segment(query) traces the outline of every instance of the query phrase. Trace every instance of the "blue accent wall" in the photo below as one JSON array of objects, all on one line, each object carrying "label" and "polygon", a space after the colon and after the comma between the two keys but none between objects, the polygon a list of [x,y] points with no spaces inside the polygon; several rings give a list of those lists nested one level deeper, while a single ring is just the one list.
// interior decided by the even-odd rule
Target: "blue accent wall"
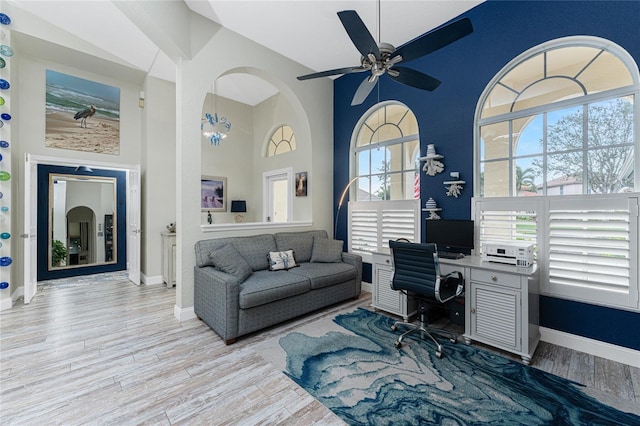
[{"label": "blue accent wall", "polygon": [[[439,79],[443,82],[434,92],[428,92],[401,85],[383,75],[378,85],[362,105],[351,107],[351,100],[364,75],[356,73],[339,77],[334,83],[334,213],[341,193],[349,179],[349,156],[351,136],[359,119],[379,101],[396,100],[405,104],[414,112],[419,123],[421,155],[425,155],[427,144],[434,144],[438,153],[444,156],[445,172],[432,177],[421,172],[421,205],[431,196],[443,208],[442,217],[448,219],[469,219],[471,214],[471,198],[473,194],[473,131],[475,110],[480,96],[492,78],[511,60],[528,49],[548,41],[563,37],[579,35],[595,36],[611,40],[626,50],[640,64],[640,1],[486,1],[459,17],[470,17],[474,28],[472,34],[422,58],[403,64]],[[543,296],[540,302],[541,325],[547,327],[634,349],[640,350],[640,339],[625,337],[638,334],[639,313],[600,307]],[[462,180],[467,182],[460,198],[446,197],[443,182],[449,179],[449,171],[460,171]],[[347,209],[343,207],[338,223],[337,238],[347,240]],[[368,264],[363,271],[364,279],[371,282],[371,268]],[[358,64],[359,54],[354,46],[354,59],[352,66]],[[563,321],[563,316],[571,316],[571,320]],[[596,326],[596,320],[599,316],[603,319]]]}]

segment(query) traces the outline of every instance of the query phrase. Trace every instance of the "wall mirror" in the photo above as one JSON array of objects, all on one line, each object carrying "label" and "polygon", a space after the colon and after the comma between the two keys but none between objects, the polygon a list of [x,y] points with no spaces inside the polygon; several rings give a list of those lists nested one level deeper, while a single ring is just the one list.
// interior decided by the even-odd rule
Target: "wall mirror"
[{"label": "wall mirror", "polygon": [[116,177],[86,176],[50,173],[49,178],[49,240],[48,271],[116,263],[118,258],[117,241],[117,206]]}]

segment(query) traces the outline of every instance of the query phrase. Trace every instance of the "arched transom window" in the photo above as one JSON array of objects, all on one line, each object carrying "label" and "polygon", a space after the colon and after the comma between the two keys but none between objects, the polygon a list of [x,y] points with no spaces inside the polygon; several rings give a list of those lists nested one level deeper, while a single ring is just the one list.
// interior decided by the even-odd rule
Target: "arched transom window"
[{"label": "arched transom window", "polygon": [[633,190],[637,139],[635,122],[638,84],[634,62],[625,51],[608,41],[593,37],[573,37],[546,43],[518,57],[500,73],[488,87],[479,104],[477,126],[477,196],[513,196],[612,193]]},{"label": "arched transom window", "polygon": [[287,125],[282,125],[275,129],[270,138],[267,150],[267,156],[270,157],[288,152],[295,151],[296,149],[296,142],[294,133],[291,127]]}]

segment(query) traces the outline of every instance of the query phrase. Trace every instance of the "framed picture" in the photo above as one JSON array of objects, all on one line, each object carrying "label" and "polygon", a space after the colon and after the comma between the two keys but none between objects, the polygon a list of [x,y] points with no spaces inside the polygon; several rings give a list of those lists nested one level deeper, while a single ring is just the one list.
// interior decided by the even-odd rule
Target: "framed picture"
[{"label": "framed picture", "polygon": [[307,172],[297,172],[295,178],[295,195],[298,196],[307,196],[307,176],[308,178]]},{"label": "framed picture", "polygon": [[227,209],[226,204],[227,181],[227,177],[205,176],[201,176],[201,210],[205,210],[213,212],[226,212]]},{"label": "framed picture", "polygon": [[46,102],[45,143],[46,147],[106,154],[119,155],[120,151],[120,89],[116,87],[46,69]]}]

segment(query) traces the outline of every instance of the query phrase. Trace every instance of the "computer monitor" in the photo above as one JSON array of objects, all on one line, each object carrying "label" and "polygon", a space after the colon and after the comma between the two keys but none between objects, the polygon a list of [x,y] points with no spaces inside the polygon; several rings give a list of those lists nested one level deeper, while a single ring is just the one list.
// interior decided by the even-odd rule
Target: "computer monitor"
[{"label": "computer monitor", "polygon": [[474,248],[474,221],[470,220],[426,220],[426,243],[436,243],[439,251],[466,252]]}]

